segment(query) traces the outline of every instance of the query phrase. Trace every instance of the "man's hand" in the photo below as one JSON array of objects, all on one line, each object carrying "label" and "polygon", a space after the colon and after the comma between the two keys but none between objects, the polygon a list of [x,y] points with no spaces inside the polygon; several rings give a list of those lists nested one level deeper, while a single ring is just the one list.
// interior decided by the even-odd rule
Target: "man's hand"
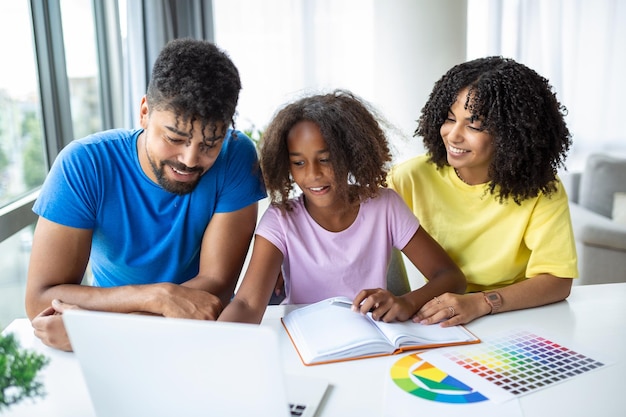
[{"label": "man's hand", "polygon": [[223,309],[223,305],[218,297],[206,291],[174,284],[164,283],[154,285],[156,292],[156,297],[152,299],[148,308],[147,312],[162,315],[166,317],[183,318],[206,320],[216,320]]},{"label": "man's hand", "polygon": [[67,304],[55,299],[50,306],[34,317],[31,323],[34,330],[34,334],[46,345],[58,349],[65,351],[73,351],[63,323],[62,316],[63,312],[68,309],[78,309],[78,306]]}]

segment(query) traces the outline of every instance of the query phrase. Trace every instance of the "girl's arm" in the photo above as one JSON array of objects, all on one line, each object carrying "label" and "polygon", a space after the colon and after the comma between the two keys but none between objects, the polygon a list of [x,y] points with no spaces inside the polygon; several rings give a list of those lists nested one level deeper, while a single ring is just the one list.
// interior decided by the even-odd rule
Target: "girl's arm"
[{"label": "girl's arm", "polygon": [[218,321],[224,321],[254,323],[260,323],[278,278],[283,260],[283,253],[266,239],[258,235],[255,235],[253,250],[250,261],[242,282],[235,296],[219,316]]},{"label": "girl's arm", "polygon": [[401,296],[395,296],[388,291],[380,289],[362,290],[353,301],[353,309],[363,312],[372,311],[373,318],[387,322],[397,320],[401,321],[408,320],[426,303],[435,297],[447,292],[463,294],[466,288],[466,279],[462,272],[445,251],[423,228],[419,227],[416,233],[402,251],[424,276],[427,280],[425,285],[415,290]]}]

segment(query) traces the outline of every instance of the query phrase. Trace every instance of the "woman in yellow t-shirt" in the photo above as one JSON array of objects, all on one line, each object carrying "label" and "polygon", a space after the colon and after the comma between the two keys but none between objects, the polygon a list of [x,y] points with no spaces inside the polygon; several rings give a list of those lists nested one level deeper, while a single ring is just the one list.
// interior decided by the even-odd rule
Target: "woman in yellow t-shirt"
[{"label": "woman in yellow t-shirt", "polygon": [[558,101],[547,80],[529,68],[510,59],[490,57],[473,60],[453,67],[438,81],[422,111],[415,134],[422,137],[428,153],[395,166],[389,174],[389,185],[399,193],[421,221],[423,227],[440,243],[466,275],[468,284],[466,295],[447,293],[430,301],[419,310],[413,320],[429,324],[441,321],[444,326],[466,323],[487,314],[539,306],[564,300],[570,293],[573,278],[578,275],[576,252],[566,193],[556,174],[557,168],[562,166],[571,143],[571,137],[563,117],[566,110]]}]

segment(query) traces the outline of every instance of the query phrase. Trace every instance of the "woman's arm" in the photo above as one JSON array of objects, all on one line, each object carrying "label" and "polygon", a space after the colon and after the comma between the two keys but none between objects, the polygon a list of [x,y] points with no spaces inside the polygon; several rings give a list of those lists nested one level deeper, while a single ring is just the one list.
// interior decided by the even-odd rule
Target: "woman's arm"
[{"label": "woman's arm", "polygon": [[[534,277],[494,290],[500,295],[501,303],[498,312],[510,311],[540,306],[561,301],[569,296],[572,284],[572,278],[562,278],[547,274],[541,274]],[[432,324],[445,320],[440,324],[444,327],[467,323],[477,318],[491,313],[492,308],[485,299],[485,294],[481,292],[461,295],[447,293],[430,301],[423,306],[413,320],[426,324]],[[450,306],[455,312],[454,317],[449,316]]]}]

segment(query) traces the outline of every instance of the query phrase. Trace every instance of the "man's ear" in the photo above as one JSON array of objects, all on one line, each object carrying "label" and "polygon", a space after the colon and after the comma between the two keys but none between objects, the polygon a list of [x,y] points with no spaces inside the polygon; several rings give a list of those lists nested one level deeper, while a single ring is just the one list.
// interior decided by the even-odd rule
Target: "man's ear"
[{"label": "man's ear", "polygon": [[149,108],[147,100],[147,97],[144,95],[141,100],[140,107],[139,117],[140,119],[139,121],[142,128],[146,129],[148,125],[149,113]]}]

